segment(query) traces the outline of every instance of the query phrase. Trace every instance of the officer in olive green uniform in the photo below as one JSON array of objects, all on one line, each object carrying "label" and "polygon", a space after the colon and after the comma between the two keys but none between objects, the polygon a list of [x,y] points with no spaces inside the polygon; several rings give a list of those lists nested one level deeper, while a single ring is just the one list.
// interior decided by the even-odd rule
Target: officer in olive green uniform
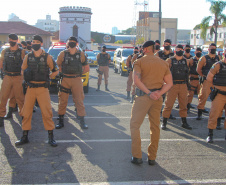
[{"label": "officer in olive green uniform", "polygon": [[[1,85],[0,98],[0,127],[5,125],[4,124],[4,117],[6,114],[6,105],[9,98],[13,98],[13,95],[15,95],[15,104],[17,103],[19,107],[20,111],[20,115],[21,115],[21,111],[24,103],[24,96],[22,86],[23,78],[21,74],[21,66],[25,55],[25,51],[23,49],[19,48],[17,44],[18,40],[18,36],[15,34],[11,34],[10,33],[9,38],[10,47],[9,47],[5,49],[1,52],[0,65],[0,69],[4,68],[3,69],[4,73],[4,78]],[[11,115],[14,107],[9,107],[9,111]],[[11,116],[7,117],[5,118],[9,118]]]},{"label": "officer in olive green uniform", "polygon": [[154,56],[154,41],[146,41],[143,46],[143,50],[144,56],[136,60],[134,64],[134,69],[133,74],[134,78],[134,82],[137,88],[136,93],[135,99],[133,104],[130,125],[132,144],[132,158],[131,162],[135,164],[140,164],[143,162],[142,159],[141,142],[140,133],[140,127],[147,113],[149,118],[151,133],[151,142],[148,148],[148,161],[149,165],[154,165],[157,153],[158,146],[160,134],[159,123],[160,125],[160,113],[162,105],[162,95],[170,89],[172,85],[172,77],[169,68],[168,63],[158,57]]},{"label": "officer in olive green uniform", "polygon": [[[211,99],[213,100],[211,104],[211,106],[208,123],[208,127],[209,131],[207,139],[208,144],[213,142],[213,129],[215,129],[217,125],[217,120],[223,109],[225,109],[226,103],[226,57],[225,57],[222,62],[216,62],[211,68],[206,79],[210,84],[214,86],[214,88],[211,93]],[[224,122],[224,129],[226,129],[226,119]],[[225,135],[225,141],[226,139],[226,133]]]},{"label": "officer in olive green uniform", "polygon": [[166,129],[167,121],[169,117],[175,101],[177,97],[180,105],[179,109],[179,113],[182,120],[182,127],[186,129],[192,129],[188,124],[186,119],[187,115],[187,85],[188,81],[189,65],[189,61],[183,57],[183,46],[179,44],[176,47],[176,55],[173,57],[171,57],[166,60],[169,64],[173,79],[173,87],[167,92],[165,104],[162,114],[163,118],[163,123],[160,127],[164,130]]},{"label": "officer in olive green uniform", "polygon": [[202,112],[207,113],[209,112],[205,109],[205,105],[210,93],[210,87],[212,86],[206,79],[208,73],[213,64],[219,61],[219,58],[217,54],[216,56],[216,46],[214,43],[210,43],[208,51],[210,52],[208,54],[202,57],[201,58],[198,63],[197,67],[197,71],[200,77],[200,80],[201,88],[198,96],[199,102],[197,106],[198,110],[198,117],[195,119],[200,120],[201,120],[202,116]]},{"label": "officer in olive green uniform", "polygon": [[[28,131],[31,130],[31,124],[33,109],[36,99],[39,103],[42,115],[44,126],[47,131],[48,129],[48,136],[49,140],[48,142],[52,147],[58,146],[53,137],[53,130],[55,126],[52,117],[53,117],[50,96],[48,88],[49,86],[49,78],[54,78],[59,72],[58,68],[52,57],[43,50],[41,48],[43,41],[42,37],[38,35],[34,35],[32,41],[32,45],[33,51],[27,55],[26,55],[22,65],[22,69],[25,81],[26,81],[28,86],[25,98],[24,107],[23,105],[22,114],[23,118],[22,123],[23,137],[14,144],[17,146],[25,144],[29,142],[28,137]],[[50,70],[53,72],[50,74]]]},{"label": "officer in olive green uniform", "polygon": [[73,100],[75,104],[75,106],[77,110],[77,117],[80,121],[80,124],[81,128],[86,129],[89,127],[85,124],[84,117],[86,113],[85,111],[85,107],[83,102],[84,100],[84,96],[82,80],[81,79],[82,73],[85,73],[89,71],[89,66],[87,63],[86,56],[85,58],[84,52],[78,50],[77,46],[78,42],[77,40],[74,36],[70,36],[68,44],[69,48],[65,50],[60,53],[57,59],[57,64],[62,71],[63,78],[61,82],[60,91],[58,97],[59,95],[59,103],[58,108],[59,122],[56,126],[56,129],[60,129],[60,128],[64,127],[64,115],[66,111],[69,95],[70,91],[72,94]]}]

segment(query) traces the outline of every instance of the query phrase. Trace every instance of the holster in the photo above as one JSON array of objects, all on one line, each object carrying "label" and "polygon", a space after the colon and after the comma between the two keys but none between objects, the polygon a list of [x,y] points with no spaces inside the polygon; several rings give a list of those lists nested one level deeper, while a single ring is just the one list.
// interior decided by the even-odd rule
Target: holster
[{"label": "holster", "polygon": [[206,77],[202,76],[204,77],[200,76],[199,77],[199,83],[200,85],[203,84],[206,79]]},{"label": "holster", "polygon": [[[138,88],[135,89],[135,94],[138,96],[145,96],[143,95],[147,94]],[[161,89],[162,88],[158,89],[148,89],[152,92],[153,92]]]},{"label": "holster", "polygon": [[99,75],[103,75],[103,71],[100,71],[99,68],[99,66],[96,70]]},{"label": "holster", "polygon": [[26,81],[23,81],[22,85],[23,89],[23,94],[25,95],[27,90],[27,86],[28,88]]},{"label": "holster", "polygon": [[1,70],[1,77],[2,81],[4,77],[4,73],[2,69]]},{"label": "holster", "polygon": [[212,88],[210,88],[211,90],[210,97],[211,101],[213,101],[218,93],[218,89],[210,87]]},{"label": "holster", "polygon": [[59,85],[59,91],[62,92],[69,94],[71,93],[71,89],[66,88],[61,85]]}]

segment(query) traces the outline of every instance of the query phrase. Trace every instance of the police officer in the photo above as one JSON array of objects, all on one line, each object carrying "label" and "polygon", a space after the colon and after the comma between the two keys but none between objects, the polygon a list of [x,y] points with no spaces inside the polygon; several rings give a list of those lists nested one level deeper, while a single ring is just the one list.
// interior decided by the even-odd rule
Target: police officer
[{"label": "police officer", "polygon": [[32,46],[31,41],[26,41],[27,45],[27,51],[28,53],[32,51]]},{"label": "police officer", "polygon": [[191,106],[191,103],[193,99],[194,93],[196,90],[198,94],[199,93],[200,87],[198,74],[196,70],[199,59],[201,58],[202,52],[201,48],[196,48],[195,55],[195,56],[190,59],[189,62],[189,69],[190,67],[189,74],[189,79],[190,83],[189,83],[188,100],[188,102],[187,107],[189,112],[190,108],[195,108]]},{"label": "police officer", "polygon": [[164,108],[162,113],[163,121],[161,127],[164,131],[166,129],[167,121],[169,117],[175,101],[177,97],[180,105],[179,109],[179,113],[182,120],[182,127],[186,129],[192,129],[187,122],[186,118],[187,116],[187,85],[188,81],[189,65],[189,61],[184,58],[183,55],[183,46],[179,44],[176,47],[176,53],[174,57],[171,57],[166,60],[169,64],[173,79],[173,86],[168,92],[166,96],[166,99]]},{"label": "police officer", "polygon": [[104,74],[105,86],[105,91],[109,91],[108,86],[109,69],[109,63],[111,62],[111,58],[109,54],[107,53],[106,52],[106,46],[103,46],[102,48],[102,52],[97,55],[97,60],[99,67],[98,82],[97,84],[98,86],[96,90],[96,91],[100,91],[100,87],[102,80],[102,73]]},{"label": "police officer", "polygon": [[216,46],[213,42],[209,45],[208,54],[202,57],[201,58],[198,63],[197,67],[197,71],[200,77],[201,88],[198,96],[199,102],[197,106],[198,110],[198,115],[196,119],[200,121],[202,117],[202,113],[207,113],[209,112],[205,109],[205,105],[211,90],[210,89],[211,85],[206,79],[208,73],[213,64],[219,61],[219,58],[217,54],[216,56]]},{"label": "police officer", "polygon": [[[25,100],[22,112],[23,119],[22,124],[23,135],[20,140],[16,141],[16,146],[25,144],[29,142],[28,137],[28,131],[31,130],[31,122],[34,104],[36,99],[39,103],[42,115],[45,130],[48,130],[48,138],[49,138],[48,142],[52,147],[58,146],[53,137],[53,130],[55,126],[51,116],[53,116],[52,111],[51,102],[48,88],[49,86],[49,78],[55,77],[59,72],[57,65],[49,54],[45,53],[45,51],[41,49],[42,44],[43,46],[43,41],[42,37],[38,35],[34,35],[32,41],[32,45],[33,51],[27,55],[26,55],[22,65],[22,70],[24,75],[24,79],[27,83],[28,86],[25,98]],[[52,72],[50,75],[50,71]]]},{"label": "police officer", "polygon": [[[22,86],[23,78],[21,74],[21,66],[25,55],[25,51],[23,49],[19,48],[17,44],[18,40],[18,36],[15,34],[9,34],[9,39],[10,47],[9,47],[5,49],[1,52],[0,65],[0,69],[4,68],[3,69],[4,73],[4,78],[1,85],[0,98],[0,126],[4,126],[4,117],[6,113],[6,105],[11,93],[13,93],[15,96],[16,103],[18,104],[20,110],[20,114],[21,116],[21,112],[24,102],[24,96]],[[9,111],[11,112],[13,111],[13,107],[9,107]]]},{"label": "police officer", "polygon": [[[133,81],[132,77],[133,65],[132,60],[134,55],[138,53],[138,47],[136,47],[134,48],[134,52],[133,54],[128,56],[126,63],[126,65],[128,70],[129,76],[128,74],[127,85],[127,90],[126,88],[127,94],[127,99],[130,99],[130,94],[131,88]],[[134,95],[133,93],[132,95]]]},{"label": "police officer", "polygon": [[155,42],[155,53],[159,52],[160,50],[160,42],[161,41],[157,40]]},{"label": "police officer", "polygon": [[26,50],[27,48],[27,42],[25,41],[21,41],[22,48]]},{"label": "police officer", "polygon": [[[213,129],[215,129],[217,125],[217,120],[220,118],[218,118],[221,113],[224,108],[225,110],[226,102],[226,56],[223,60],[214,64],[213,65],[210,70],[207,77],[207,80],[210,84],[214,86],[213,92],[211,92],[212,100],[210,112],[208,122],[208,127],[209,131],[207,139],[206,139],[208,143],[212,143],[213,141]],[[224,125],[224,129],[226,129],[226,121],[225,119]],[[225,136],[225,141],[226,139],[226,134]]]},{"label": "police officer", "polygon": [[172,85],[172,77],[169,68],[168,63],[162,60],[158,57],[154,56],[154,41],[148,41],[144,43],[143,48],[144,56],[136,60],[134,64],[134,69],[133,73],[135,86],[140,89],[136,89],[136,96],[133,104],[130,125],[132,144],[132,158],[131,162],[135,164],[140,164],[143,162],[142,159],[141,142],[140,133],[140,127],[147,113],[149,118],[151,133],[151,142],[148,148],[148,161],[149,165],[154,165],[156,157],[158,146],[160,134],[159,123],[160,125],[160,113],[162,105],[162,95],[170,89]]},{"label": "police officer", "polygon": [[183,56],[187,59],[189,59],[193,57],[190,53],[191,49],[190,45],[186,44],[188,45],[185,45],[184,51],[184,55]]},{"label": "police officer", "polygon": [[82,74],[88,72],[89,70],[89,66],[85,57],[84,52],[78,50],[77,46],[78,44],[78,39],[73,36],[72,35],[69,39],[68,44],[69,48],[65,50],[60,53],[57,59],[57,64],[61,70],[63,77],[60,88],[59,97],[58,113],[59,117],[59,122],[56,126],[56,129],[60,129],[60,128],[64,127],[64,115],[66,112],[66,110],[69,94],[71,91],[75,106],[77,110],[77,117],[80,121],[80,124],[81,128],[86,129],[89,127],[85,124],[84,117],[86,113],[85,111],[85,107],[83,101],[84,101],[84,97],[83,86],[81,78]]}]

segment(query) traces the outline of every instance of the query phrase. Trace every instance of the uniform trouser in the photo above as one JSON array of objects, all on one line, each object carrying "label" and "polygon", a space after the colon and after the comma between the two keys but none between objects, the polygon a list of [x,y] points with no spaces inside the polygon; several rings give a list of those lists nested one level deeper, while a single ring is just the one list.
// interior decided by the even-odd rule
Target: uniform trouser
[{"label": "uniform trouser", "polygon": [[[77,109],[77,115],[80,116],[84,116],[86,115],[84,103],[84,98],[83,85],[81,79],[81,77],[76,77],[78,78],[63,78],[62,82],[61,83],[62,86],[68,89],[71,89],[72,93],[73,100]],[[67,102],[68,104],[69,93],[61,92],[60,91],[58,95],[59,97],[58,114],[60,115],[64,115],[66,112]]]},{"label": "uniform trouser", "polygon": [[211,85],[207,80],[205,80],[202,85],[200,91],[198,95],[199,102],[197,106],[198,109],[204,109],[205,107],[205,105],[211,91],[210,89]]},{"label": "uniform trouser", "polygon": [[162,113],[162,117],[167,118],[169,118],[174,104],[177,97],[178,97],[179,105],[179,113],[180,117],[187,117],[187,84],[176,84],[171,87],[171,89],[167,92],[166,96],[165,105]]},{"label": "uniform trouser", "polygon": [[197,94],[199,94],[200,88],[199,80],[191,80],[190,83],[191,87],[190,85],[190,90],[188,92],[188,103],[191,103],[192,102],[195,90],[197,89]]},{"label": "uniform trouser", "polygon": [[9,98],[10,99],[9,102],[9,107],[15,108],[16,106],[16,99],[13,91],[11,91]]},{"label": "uniform trouser", "polygon": [[44,124],[45,130],[53,130],[55,127],[54,123],[52,119],[53,115],[52,110],[50,96],[48,88],[40,87],[36,88],[32,88],[28,87],[26,92],[24,106],[22,110],[22,114],[23,118],[22,123],[22,129],[25,130],[31,130],[31,123],[33,111],[33,108],[35,104],[36,99],[38,100],[39,106],[41,110],[43,122]]},{"label": "uniform trouser", "polygon": [[149,160],[155,160],[156,158],[157,153],[160,134],[160,128],[159,130],[160,120],[160,113],[162,105],[162,97],[158,100],[153,100],[151,99],[146,95],[138,97],[136,95],[133,105],[132,109],[132,113],[130,123],[130,127],[132,143],[132,156],[138,158],[142,158],[141,144],[140,129],[142,123],[146,115],[147,114],[148,114],[150,125],[150,135],[151,141],[148,148],[148,156]]},{"label": "uniform trouser", "polygon": [[127,83],[127,87],[126,91],[131,91],[131,87],[133,83],[132,74],[134,73],[131,71],[128,76]]},{"label": "uniform trouser", "polygon": [[[226,104],[226,95],[223,95],[218,93],[214,100],[212,101],[211,105],[210,114],[209,112],[208,127],[210,129],[216,129],[217,124],[217,120],[219,116],[222,112],[222,110],[226,108],[225,106]],[[226,119],[224,122],[224,129],[226,129]]]},{"label": "uniform trouser", "polygon": [[[105,85],[108,85],[109,69],[109,67],[107,66],[99,66],[99,71],[103,72],[104,75]],[[102,79],[102,75],[99,74],[98,77],[98,85],[101,85]]]},{"label": "uniform trouser", "polygon": [[6,113],[6,105],[7,103],[11,92],[13,92],[15,96],[16,102],[18,105],[20,110],[19,114],[21,115],[21,111],[23,107],[24,103],[24,96],[22,87],[23,77],[21,76],[11,76],[5,75],[1,85],[0,100],[0,117],[4,117]]}]

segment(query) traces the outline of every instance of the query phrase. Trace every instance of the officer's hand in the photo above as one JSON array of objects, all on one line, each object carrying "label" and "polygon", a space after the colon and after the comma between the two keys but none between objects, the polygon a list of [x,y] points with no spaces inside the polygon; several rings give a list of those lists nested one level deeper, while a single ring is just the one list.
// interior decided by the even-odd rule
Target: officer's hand
[{"label": "officer's hand", "polygon": [[158,99],[158,94],[155,92],[157,91],[153,92],[152,92],[149,97],[154,100],[158,100],[159,98]]}]

